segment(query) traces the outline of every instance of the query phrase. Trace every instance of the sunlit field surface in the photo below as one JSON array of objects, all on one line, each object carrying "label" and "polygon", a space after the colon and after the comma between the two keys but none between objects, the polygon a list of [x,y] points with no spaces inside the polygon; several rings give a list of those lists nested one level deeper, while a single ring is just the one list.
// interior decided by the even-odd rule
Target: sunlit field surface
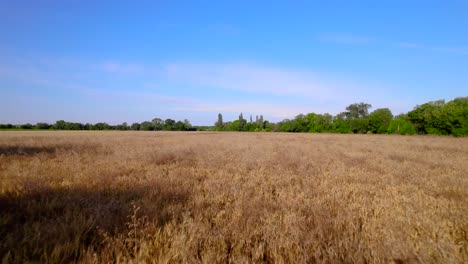
[{"label": "sunlit field surface", "polygon": [[415,136],[253,133],[179,132],[17,132],[0,132],[0,256],[4,263],[34,261],[54,263],[76,261],[88,263],[126,262],[244,263],[249,262],[300,263],[414,263],[466,263],[468,257],[468,138]]}]

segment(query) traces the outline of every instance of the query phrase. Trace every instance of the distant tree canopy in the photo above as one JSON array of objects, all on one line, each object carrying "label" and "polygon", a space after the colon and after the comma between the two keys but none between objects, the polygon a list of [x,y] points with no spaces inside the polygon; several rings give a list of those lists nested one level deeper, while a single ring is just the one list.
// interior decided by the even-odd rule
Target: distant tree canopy
[{"label": "distant tree canopy", "polygon": [[394,117],[391,111],[387,108],[381,108],[370,112],[372,105],[364,102],[352,104],[346,107],[344,111],[334,116],[328,113],[322,114],[313,113],[303,114],[299,114],[293,119],[286,119],[276,123],[272,123],[261,118],[256,118],[255,122],[246,122],[241,112],[238,120],[223,123],[221,114],[218,115],[218,120],[215,124],[216,130],[233,131],[271,131],[278,132],[345,133],[349,133],[364,134],[368,133],[377,134],[400,134],[404,135],[421,134],[453,135],[458,136],[468,135],[468,97],[461,97],[447,103],[442,100],[427,103],[416,107],[410,112]]},{"label": "distant tree canopy", "polygon": [[456,135],[467,135],[468,123],[468,97],[461,98],[457,98],[447,103],[443,100],[440,100],[426,103],[416,107],[407,114],[407,119],[415,126],[417,133],[421,134]]},{"label": "distant tree canopy", "polygon": [[468,135],[468,97],[460,97],[446,103],[444,100],[434,101],[419,105],[407,113],[394,116],[388,108],[381,108],[370,112],[372,105],[364,102],[352,104],[346,107],[344,111],[334,116],[328,113],[320,114],[316,113],[300,114],[296,115],[294,119],[286,119],[276,123],[264,120],[263,115],[256,116],[254,121],[251,114],[248,122],[241,112],[237,120],[225,122],[220,112],[214,126],[192,126],[188,119],[179,120],[155,118],[150,121],[146,121],[129,125],[125,122],[118,125],[110,125],[104,122],[93,124],[88,123],[84,124],[60,120],[52,124],[42,122],[34,125],[28,123],[19,125],[7,124],[0,124],[0,129],[48,130],[102,130],[167,131],[189,131],[202,130],[264,132],[300,132],[321,133],[400,134],[404,135],[421,134],[449,135],[462,136]]},{"label": "distant tree canopy", "polygon": [[19,125],[5,124],[0,124],[0,129],[19,129],[52,130],[118,130],[123,131],[130,130],[139,131],[137,130],[148,131],[164,130],[173,131],[194,131],[198,129],[194,128],[187,119],[181,121],[177,121],[170,119],[163,120],[159,118],[154,118],[151,122],[147,121],[140,123],[134,123],[129,126],[126,122],[116,125],[109,125],[108,123],[102,122],[92,124],[88,123],[84,124],[73,122],[67,122],[63,120],[59,120],[52,124],[41,122],[34,125],[28,123]]},{"label": "distant tree canopy", "polygon": [[218,131],[222,131],[224,128],[223,118],[221,113],[218,114],[218,119],[215,123],[215,129]]},{"label": "distant tree canopy", "polygon": [[409,122],[404,119],[400,118],[396,119],[393,119],[390,123],[388,128],[387,131],[388,134],[395,134],[408,135],[412,135],[416,133],[416,130],[414,126]]},{"label": "distant tree canopy", "polygon": [[386,133],[393,118],[393,115],[391,111],[387,108],[383,108],[381,109],[377,109],[370,114],[369,117],[369,125],[368,130],[373,133],[377,133],[379,134]]}]

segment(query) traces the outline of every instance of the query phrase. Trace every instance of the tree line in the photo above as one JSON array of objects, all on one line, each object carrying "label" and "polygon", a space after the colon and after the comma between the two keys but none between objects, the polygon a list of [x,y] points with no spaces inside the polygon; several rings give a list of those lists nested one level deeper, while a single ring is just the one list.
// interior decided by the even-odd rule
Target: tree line
[{"label": "tree line", "polygon": [[399,134],[403,135],[424,134],[447,135],[463,136],[468,134],[468,97],[460,97],[448,102],[444,100],[433,101],[417,106],[412,110],[407,113],[394,116],[392,112],[387,108],[380,108],[370,112],[371,104],[365,103],[355,103],[350,105],[342,112],[334,116],[327,113],[323,114],[311,113],[298,115],[293,119],[288,119],[275,123],[263,119],[263,116],[256,117],[254,122],[251,115],[249,122],[240,114],[238,119],[230,122],[223,122],[222,114],[218,114],[218,118],[214,125],[215,130],[220,131],[231,131],[294,132],[333,133],[378,134]]},{"label": "tree line", "polygon": [[53,130],[119,130],[124,131],[128,130],[141,131],[158,131],[162,130],[169,131],[194,131],[198,129],[191,125],[189,121],[186,119],[182,121],[176,121],[172,119],[165,119],[155,118],[151,121],[146,121],[139,123],[133,123],[129,125],[125,122],[118,125],[110,125],[104,122],[92,124],[88,123],[84,124],[75,122],[67,122],[63,120],[56,121],[54,124],[44,123],[38,123],[34,125],[29,123],[20,125],[6,124],[0,124],[0,129],[20,129]]},{"label": "tree line", "polygon": [[0,129],[75,130],[123,130],[146,131],[189,131],[204,130],[227,131],[272,132],[301,132],[326,133],[385,134],[400,134],[404,135],[423,134],[450,135],[461,136],[468,135],[468,97],[460,97],[448,102],[441,100],[433,101],[417,106],[407,113],[394,116],[388,108],[381,108],[370,112],[371,104],[365,103],[355,103],[346,107],[344,111],[334,116],[328,113],[320,114],[316,113],[300,114],[293,119],[286,119],[276,123],[264,119],[262,115],[245,119],[242,112],[237,120],[224,122],[221,112],[214,126],[192,126],[188,120],[178,121],[170,119],[155,118],[151,121],[146,121],[129,125],[125,122],[118,125],[111,125],[107,123],[85,124],[60,120],[52,124],[45,123],[13,125],[9,124],[0,124]]}]

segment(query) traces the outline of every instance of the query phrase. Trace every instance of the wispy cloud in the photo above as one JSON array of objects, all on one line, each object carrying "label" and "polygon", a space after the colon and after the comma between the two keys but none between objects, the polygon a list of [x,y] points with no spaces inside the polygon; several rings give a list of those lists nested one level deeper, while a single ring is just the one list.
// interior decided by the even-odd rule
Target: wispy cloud
[{"label": "wispy cloud", "polygon": [[330,32],[328,33],[323,33],[318,35],[317,39],[323,42],[335,43],[342,44],[363,45],[368,44],[378,44],[381,46],[392,46],[407,49],[414,49],[431,52],[436,52],[452,54],[459,55],[468,55],[468,46],[462,47],[445,47],[429,45],[420,43],[408,42],[377,41],[377,39],[373,37],[359,35],[348,33],[334,33]]},{"label": "wispy cloud", "polygon": [[194,24],[166,23],[161,23],[155,27],[161,30],[181,31],[183,30],[185,31],[189,28],[195,32],[206,34],[210,34],[226,36],[238,36],[241,32],[240,28],[232,24],[221,23],[201,24]]},{"label": "wispy cloud", "polygon": [[282,68],[271,66],[266,66],[253,63],[174,63],[167,66],[166,70],[167,76],[171,82],[184,84],[199,87],[224,89],[254,93],[282,96],[286,95],[326,100],[336,99],[338,93],[342,96],[350,95],[352,90],[359,90],[358,85],[348,81],[337,78],[333,79],[322,74],[309,70],[293,69]]},{"label": "wispy cloud", "polygon": [[[363,81],[355,82],[335,74],[326,74],[310,69],[289,68],[249,62],[226,62],[222,63],[200,62],[170,63],[164,66],[119,62],[108,63],[90,62],[75,63],[72,59],[72,63],[66,62],[44,64],[28,62],[28,67],[22,64],[0,64],[0,73],[18,83],[23,83],[16,93],[25,93],[32,90],[47,89],[52,95],[56,90],[64,101],[79,100],[81,103],[101,109],[122,109],[125,115],[158,115],[158,113],[177,113],[186,117],[195,116],[204,116],[205,120],[196,122],[206,123],[206,119],[211,120],[212,113],[230,113],[232,118],[241,112],[245,114],[262,114],[271,121],[278,121],[284,118],[291,118],[300,113],[314,112],[335,114],[343,110],[346,105],[356,100],[356,95],[361,95],[368,102],[374,102],[386,92],[380,88],[377,95],[373,85]],[[133,117],[133,120],[138,120],[142,117]],[[105,72],[107,78],[101,78]],[[82,74],[76,76],[76,71]],[[237,96],[234,100],[231,95]]]},{"label": "wispy cloud", "polygon": [[[317,100],[331,100],[335,102],[346,96],[350,96],[365,88],[364,85],[347,80],[336,75],[329,75],[308,69],[280,67],[249,62],[225,62],[221,63],[203,62],[183,62],[169,63],[165,65],[148,65],[140,63],[112,62],[79,62],[75,60],[48,59],[44,61],[10,62],[0,63],[0,76],[15,79],[20,82],[55,88],[68,88],[68,90],[87,90],[81,87],[95,87],[95,90],[120,90],[124,89],[121,81],[125,79],[125,84],[131,84],[135,90],[145,91],[158,90],[170,91],[174,87],[184,87],[189,90],[202,90],[209,89],[222,91],[227,90],[276,96],[289,96],[299,98],[307,98]],[[103,74],[110,78],[103,79]]]},{"label": "wispy cloud", "polygon": [[148,68],[141,64],[127,63],[108,62],[106,63],[99,64],[94,66],[94,68],[110,73],[123,74],[140,74],[144,73],[148,71]]},{"label": "wispy cloud", "polygon": [[166,106],[171,105],[177,106],[182,105],[190,105],[199,104],[199,101],[192,98],[185,97],[179,96],[173,96],[161,93],[143,91],[139,90],[125,90],[115,91],[107,89],[101,89],[85,87],[81,88],[80,93],[96,101],[101,102],[111,102],[122,103],[126,102],[138,104],[154,103],[163,104]]},{"label": "wispy cloud", "polygon": [[357,44],[361,45],[364,44],[368,44],[375,41],[375,39],[371,37],[357,35],[349,33],[337,33],[329,32],[327,33],[323,33],[318,36],[319,41],[346,44]]},{"label": "wispy cloud", "polygon": [[426,51],[448,53],[460,55],[468,55],[468,47],[437,47],[418,43],[404,42],[397,42],[399,43],[395,43],[395,46],[402,48],[411,49],[416,49]]},{"label": "wispy cloud", "polygon": [[401,48],[418,49],[418,48],[420,49],[425,47],[423,46],[415,43],[403,42],[399,42],[394,45]]},{"label": "wispy cloud", "polygon": [[320,112],[326,112],[331,109],[319,109],[316,107],[301,105],[290,105],[282,103],[269,102],[264,100],[253,101],[243,100],[236,102],[224,102],[216,103],[208,98],[203,99],[199,98],[191,98],[180,96],[173,96],[164,94],[138,91],[122,91],[116,92],[107,90],[89,89],[82,89],[82,94],[95,101],[102,103],[132,103],[148,108],[154,105],[161,107],[169,111],[178,112],[197,112],[218,113],[231,114],[234,116],[242,112],[247,115],[261,114],[275,121],[281,120],[285,118],[291,118],[300,113],[308,113],[313,111]]},{"label": "wispy cloud", "polygon": [[[233,103],[221,103],[223,104],[203,103],[199,102],[194,104],[186,105],[180,107],[176,107],[175,110],[186,111],[192,111],[205,112],[218,113],[216,112],[238,114],[242,112],[247,116],[249,114],[261,114],[273,119],[273,121],[281,120],[287,118],[291,118],[301,113],[307,113],[312,112],[312,108],[305,106],[297,106],[291,105],[270,103],[260,102],[253,102],[245,101],[247,102]],[[319,112],[316,108],[315,111]]]}]

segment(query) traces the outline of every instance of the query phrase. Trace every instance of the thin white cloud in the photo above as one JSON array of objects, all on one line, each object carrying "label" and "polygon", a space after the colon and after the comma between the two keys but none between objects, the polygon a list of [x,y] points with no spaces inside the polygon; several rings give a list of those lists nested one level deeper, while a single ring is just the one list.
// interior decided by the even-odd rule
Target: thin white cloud
[{"label": "thin white cloud", "polygon": [[417,43],[405,42],[397,42],[399,43],[395,43],[395,46],[402,48],[411,49],[415,49],[434,52],[448,53],[460,55],[468,55],[468,47],[438,47],[425,45]]},{"label": "thin white cloud", "polygon": [[273,119],[275,121],[287,118],[292,118],[297,115],[301,113],[309,113],[314,111],[313,107],[299,106],[269,103],[259,102],[253,102],[245,101],[247,102],[215,104],[211,103],[198,103],[189,105],[185,105],[180,107],[175,107],[175,110],[182,111],[190,111],[207,112],[218,113],[216,112],[225,113],[233,113],[237,114],[242,113],[246,116],[249,114],[256,115],[260,115],[260,114]]},{"label": "thin white cloud", "polygon": [[323,33],[318,35],[317,39],[323,42],[335,43],[342,44],[347,44],[362,45],[374,43],[390,46],[395,46],[400,48],[411,49],[415,49],[433,52],[447,53],[459,55],[468,55],[468,46],[462,47],[448,47],[434,46],[425,44],[409,42],[382,42],[377,42],[376,38],[348,33],[327,32],[329,33]]},{"label": "thin white cloud", "polygon": [[143,74],[148,73],[149,69],[150,70],[147,66],[139,64],[131,63],[106,62],[108,63],[96,64],[93,68],[109,73],[116,74]]},{"label": "thin white cloud", "polygon": [[335,33],[330,32],[326,33],[323,33],[318,36],[319,41],[346,44],[368,44],[374,41],[375,41],[375,39],[370,37],[357,35],[348,33]]},{"label": "thin white cloud", "polygon": [[[353,100],[357,94],[365,95],[371,97],[375,96],[374,84],[369,82],[357,81],[335,74],[331,75],[308,69],[278,67],[248,62],[200,63],[170,63],[164,66],[117,62],[88,64],[84,63],[73,63],[70,71],[64,77],[60,70],[69,65],[61,61],[60,66],[52,63],[46,69],[39,67],[32,67],[27,79],[23,76],[19,78],[47,86],[59,87],[77,91],[95,91],[87,93],[96,96],[96,91],[110,91],[118,88],[106,83],[88,81],[99,77],[99,73],[103,71],[112,75],[114,80],[128,76],[125,80],[127,83],[134,79],[133,90],[143,93],[152,91],[165,92],[181,87],[194,90],[213,89],[222,93],[226,90],[276,96],[276,101],[285,95],[291,99],[302,99],[316,105],[343,105]],[[107,98],[120,97],[134,98],[133,94],[124,94],[119,92]],[[142,96],[141,101],[153,100],[154,96],[148,93],[148,96]],[[83,77],[73,77],[76,71],[84,72]],[[386,93],[380,89],[379,94]]]},{"label": "thin white cloud", "polygon": [[333,78],[309,70],[291,69],[281,68],[248,63],[174,63],[167,66],[167,76],[170,82],[202,88],[214,88],[273,95],[280,96],[291,96],[312,98],[315,100],[336,100],[343,97],[348,97],[357,91],[362,90],[363,86],[340,78]]},{"label": "thin white cloud", "polygon": [[[49,63],[45,65],[28,62],[28,68],[23,64],[0,63],[0,73],[4,76],[24,83],[23,87],[46,88],[68,93],[70,97],[77,96],[93,105],[98,105],[103,108],[121,106],[136,114],[138,108],[144,108],[153,113],[164,111],[178,113],[191,113],[211,116],[210,112],[230,113],[234,116],[241,112],[245,114],[262,114],[271,121],[278,121],[284,118],[291,118],[298,114],[311,112],[336,114],[341,111],[359,95],[367,102],[373,103],[380,98],[388,98],[385,93],[393,90],[367,81],[357,82],[335,74],[325,74],[309,69],[287,68],[248,62],[206,63],[170,63],[165,66],[121,63],[97,63],[75,62]],[[101,80],[102,73],[108,73],[112,78]],[[237,99],[233,100],[227,94],[235,94]],[[189,93],[181,93],[180,86]],[[192,96],[184,96],[184,94],[197,94]],[[80,71],[82,75],[74,76]],[[121,81],[129,86],[121,85]]]},{"label": "thin white cloud", "polygon": [[463,48],[445,47],[431,47],[430,49],[434,50],[434,51],[450,53],[455,54],[464,55],[468,55],[468,48]]},{"label": "thin white cloud", "polygon": [[291,105],[278,103],[274,103],[266,101],[255,101],[241,100],[235,103],[229,102],[215,103],[211,100],[203,99],[198,99],[154,93],[134,91],[122,91],[116,92],[107,90],[89,89],[83,89],[81,93],[93,100],[100,102],[125,103],[133,103],[148,108],[155,103],[159,107],[163,106],[167,110],[177,112],[205,112],[212,113],[235,114],[243,113],[247,116],[248,114],[257,115],[263,115],[273,121],[278,121],[287,118],[292,118],[301,113],[306,113],[315,112],[319,113],[332,112],[330,108],[318,108],[317,106]]},{"label": "thin white cloud", "polygon": [[397,46],[403,48],[418,49],[418,48],[420,49],[425,47],[420,45],[419,44],[406,42],[399,42],[395,44]]},{"label": "thin white cloud", "polygon": [[148,92],[136,90],[123,90],[115,91],[108,89],[104,89],[88,88],[82,87],[80,93],[94,100],[101,102],[115,102],[120,103],[127,102],[139,104],[151,103],[155,103],[167,105],[174,105],[174,106],[195,104],[199,102],[191,98],[186,97],[166,95],[166,94]]}]

